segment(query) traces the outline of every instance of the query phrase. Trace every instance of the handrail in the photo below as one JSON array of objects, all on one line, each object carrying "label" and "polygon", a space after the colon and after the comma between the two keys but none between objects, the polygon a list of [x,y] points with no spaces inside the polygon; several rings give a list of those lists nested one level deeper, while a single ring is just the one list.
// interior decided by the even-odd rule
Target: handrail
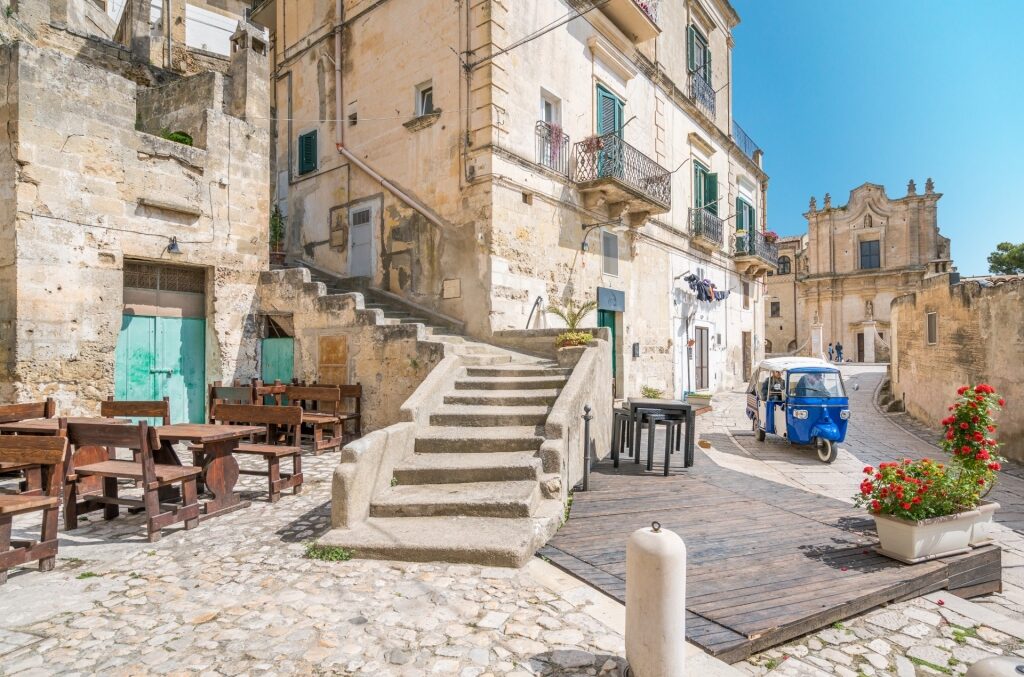
[{"label": "handrail", "polygon": [[755,256],[775,266],[778,262],[779,254],[777,244],[768,241],[763,232],[755,230],[755,231],[736,236],[736,256]]},{"label": "handrail", "polygon": [[756,152],[761,150],[757,144],[750,138],[738,123],[734,119],[732,127],[734,141],[744,154],[753,159]]},{"label": "handrail", "polygon": [[540,306],[543,302],[543,296],[538,296],[533,305],[530,312],[525,328],[529,329],[532,322],[532,317],[538,306]]},{"label": "handrail", "polygon": [[584,183],[606,178],[615,179],[666,208],[671,207],[671,173],[652,159],[625,141],[618,133],[613,132],[600,136],[590,137],[574,144],[575,171],[574,176],[575,183]]},{"label": "handrail", "polygon": [[709,117],[714,118],[716,114],[716,92],[710,83],[698,72],[692,72],[689,77],[689,91],[690,97]]},{"label": "handrail", "polygon": [[689,212],[690,230],[693,236],[700,237],[720,245],[724,244],[724,223],[720,217],[705,208],[691,208]]}]

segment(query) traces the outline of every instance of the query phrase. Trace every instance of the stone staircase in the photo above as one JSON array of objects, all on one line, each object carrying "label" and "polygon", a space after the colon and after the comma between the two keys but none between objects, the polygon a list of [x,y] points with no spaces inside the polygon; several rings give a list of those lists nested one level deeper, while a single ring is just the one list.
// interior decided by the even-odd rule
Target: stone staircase
[{"label": "stone staircase", "polygon": [[546,420],[571,371],[551,362],[470,339],[450,324],[356,282],[342,280],[311,270],[312,280],[326,283],[329,293],[363,292],[366,308],[382,310],[386,323],[422,323],[430,341],[445,342],[461,362],[455,381],[423,425],[416,430],[414,452],[396,465],[390,487],[372,498],[368,519],[351,529],[334,529],[319,540],[323,544],[340,546],[354,551],[357,557],[414,561],[448,561],[500,566],[522,566],[557,529],[563,517],[559,459],[548,459],[549,472],[540,454]]}]

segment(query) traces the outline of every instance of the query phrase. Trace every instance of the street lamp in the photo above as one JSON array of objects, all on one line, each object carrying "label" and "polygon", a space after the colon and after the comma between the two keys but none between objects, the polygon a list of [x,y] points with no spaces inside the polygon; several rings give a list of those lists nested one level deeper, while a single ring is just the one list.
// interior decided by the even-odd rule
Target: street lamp
[{"label": "street lamp", "polygon": [[621,218],[603,222],[588,224],[580,224],[584,232],[584,236],[580,246],[582,251],[586,253],[589,249],[587,239],[592,231],[598,228],[611,226],[612,231],[616,233],[621,233],[629,230],[629,226],[624,223]]}]

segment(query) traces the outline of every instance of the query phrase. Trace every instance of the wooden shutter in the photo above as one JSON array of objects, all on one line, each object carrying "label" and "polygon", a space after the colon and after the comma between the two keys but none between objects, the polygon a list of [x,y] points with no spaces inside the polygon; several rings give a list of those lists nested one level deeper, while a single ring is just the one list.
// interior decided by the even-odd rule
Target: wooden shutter
[{"label": "wooden shutter", "polygon": [[687,27],[687,56],[688,70],[692,73],[696,68],[696,56],[695,51],[696,47],[695,28],[691,25]]},{"label": "wooden shutter", "polygon": [[602,86],[598,85],[597,90],[597,134],[602,135],[610,133],[617,132],[621,126],[622,110],[622,102],[610,92]]},{"label": "wooden shutter", "polygon": [[315,171],[317,167],[317,131],[315,130],[299,137],[298,149],[299,153],[299,174],[304,174],[310,172]]},{"label": "wooden shutter", "polygon": [[736,224],[736,230],[745,230],[747,227],[746,218],[747,216],[745,208],[745,203],[741,198],[737,197],[735,202]]},{"label": "wooden shutter", "polygon": [[699,209],[705,205],[706,170],[700,163],[694,162],[694,207]]},{"label": "wooden shutter", "polygon": [[706,209],[712,213],[718,215],[718,188],[717,173],[707,173],[705,176],[705,199]]}]

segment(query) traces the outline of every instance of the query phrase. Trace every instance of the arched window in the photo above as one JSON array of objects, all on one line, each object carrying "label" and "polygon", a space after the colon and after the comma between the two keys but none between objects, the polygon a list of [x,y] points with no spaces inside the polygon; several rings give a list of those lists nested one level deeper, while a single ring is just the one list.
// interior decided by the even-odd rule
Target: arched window
[{"label": "arched window", "polygon": [[773,345],[771,340],[765,339],[765,352],[768,353],[772,353]]},{"label": "arched window", "polygon": [[779,256],[777,267],[779,275],[784,275],[792,273],[791,266],[791,259],[787,256]]}]

